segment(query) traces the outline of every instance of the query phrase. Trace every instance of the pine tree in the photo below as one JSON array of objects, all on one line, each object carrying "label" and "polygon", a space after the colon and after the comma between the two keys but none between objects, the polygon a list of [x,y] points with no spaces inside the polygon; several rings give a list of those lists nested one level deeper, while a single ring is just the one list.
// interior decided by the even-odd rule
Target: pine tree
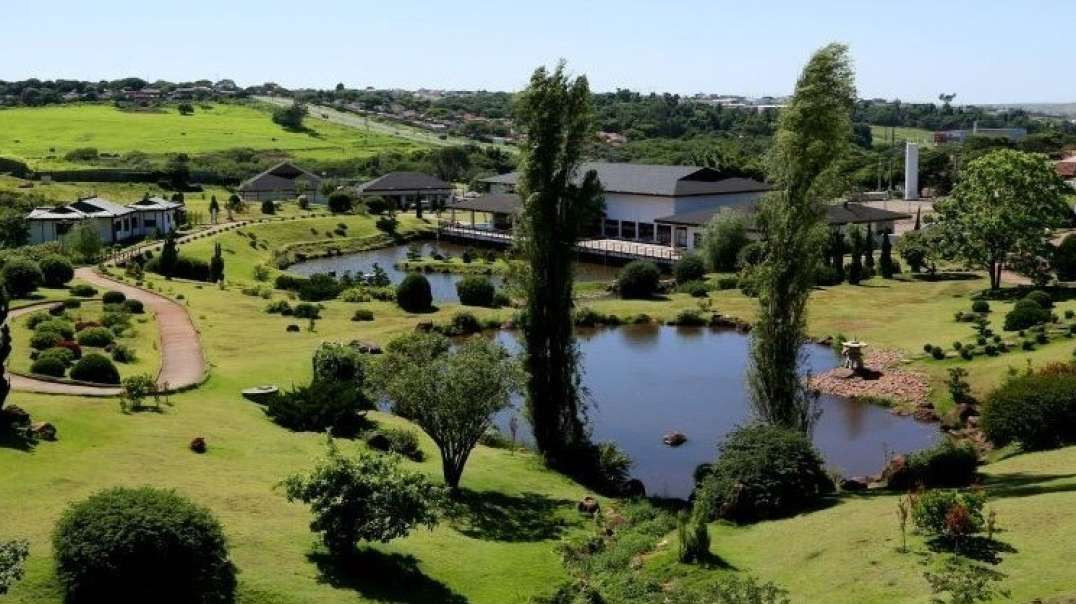
[{"label": "pine tree", "polygon": [[884,232],[882,236],[881,250],[881,254],[879,262],[879,268],[881,276],[886,279],[892,278],[895,272],[892,256],[892,248],[888,232]]},{"label": "pine tree", "polygon": [[874,251],[874,242],[872,225],[868,223],[864,241],[864,266],[868,269],[868,272],[872,272],[875,266]]}]

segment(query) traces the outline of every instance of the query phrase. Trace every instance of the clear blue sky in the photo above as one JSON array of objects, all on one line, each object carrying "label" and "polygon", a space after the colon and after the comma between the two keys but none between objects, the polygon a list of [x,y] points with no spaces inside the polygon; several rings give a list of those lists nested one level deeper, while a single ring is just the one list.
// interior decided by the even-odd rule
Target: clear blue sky
[{"label": "clear blue sky", "polygon": [[231,77],[243,85],[272,81],[291,87],[329,87],[340,81],[350,86],[516,90],[535,66],[566,58],[573,72],[587,74],[595,91],[625,87],[646,91],[782,94],[790,92],[799,69],[812,50],[832,40],[851,45],[861,96],[933,101],[941,91],[957,92],[957,103],[1076,101],[1073,57],[1076,3],[1068,0],[901,0],[894,2],[817,0],[605,1],[370,1],[97,0],[4,3],[4,35],[0,37],[0,79],[42,78],[111,79],[126,75],[173,80]]}]

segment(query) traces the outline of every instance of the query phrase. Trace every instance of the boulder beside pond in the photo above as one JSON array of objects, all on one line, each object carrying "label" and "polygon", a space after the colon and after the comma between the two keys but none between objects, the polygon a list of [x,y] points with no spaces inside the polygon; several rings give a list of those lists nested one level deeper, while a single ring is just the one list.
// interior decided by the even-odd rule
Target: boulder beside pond
[{"label": "boulder beside pond", "polygon": [[677,447],[683,444],[687,441],[687,437],[683,433],[676,431],[672,431],[663,435],[662,440],[665,445],[672,447]]},{"label": "boulder beside pond", "polygon": [[32,422],[30,429],[31,434],[38,440],[51,441],[55,441],[57,438],[57,431],[54,425],[48,422],[42,421]]}]

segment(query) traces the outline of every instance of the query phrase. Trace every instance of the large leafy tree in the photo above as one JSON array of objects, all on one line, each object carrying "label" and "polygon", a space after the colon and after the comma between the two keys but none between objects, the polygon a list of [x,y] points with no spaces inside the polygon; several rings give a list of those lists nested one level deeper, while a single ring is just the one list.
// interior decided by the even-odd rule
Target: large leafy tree
[{"label": "large leafy tree", "polygon": [[574,246],[585,228],[600,217],[604,199],[596,173],[579,174],[580,155],[592,132],[590,117],[590,91],[584,76],[570,79],[562,62],[552,73],[538,67],[516,106],[517,122],[526,135],[521,146],[519,192],[525,204],[518,228],[520,247],[529,264],[524,287],[527,303],[522,324],[525,348],[524,363],[528,372],[527,405],[537,445],[549,464],[556,467],[569,462],[569,452],[588,441],[581,399],[578,354],[572,326]]},{"label": "large leafy tree", "polygon": [[491,428],[495,414],[510,405],[510,396],[519,390],[523,378],[518,365],[500,345],[478,337],[470,338],[454,350],[450,350],[442,335],[410,334],[400,337],[395,345],[390,346],[374,372],[374,380],[396,405],[408,411],[408,417],[422,428],[436,444],[440,452],[444,479],[450,490],[457,490],[468,458],[481,437]]},{"label": "large leafy tree", "polygon": [[[1071,212],[1063,200],[1068,189],[1044,156],[1006,149],[991,152],[967,164],[950,198],[937,204],[935,209],[940,219],[938,225],[947,245],[956,258],[988,272],[992,289],[999,289],[1003,266],[1014,259],[1019,267],[1039,267],[1042,263],[1018,261],[1022,259],[1049,257],[1049,229],[1060,225]],[[1028,271],[1036,274],[1041,269],[1035,268]]]},{"label": "large leafy tree", "polygon": [[851,116],[856,97],[853,71],[845,45],[831,44],[816,52],[802,72],[789,105],[781,112],[778,130],[769,157],[769,174],[776,188],[762,202],[758,220],[764,257],[756,272],[759,301],[758,321],[753,332],[749,376],[752,400],[761,420],[809,433],[817,416],[816,397],[807,389],[802,378],[802,348],[806,340],[806,305],[813,281],[813,271],[825,239],[822,202],[836,192],[836,169],[851,136]]}]

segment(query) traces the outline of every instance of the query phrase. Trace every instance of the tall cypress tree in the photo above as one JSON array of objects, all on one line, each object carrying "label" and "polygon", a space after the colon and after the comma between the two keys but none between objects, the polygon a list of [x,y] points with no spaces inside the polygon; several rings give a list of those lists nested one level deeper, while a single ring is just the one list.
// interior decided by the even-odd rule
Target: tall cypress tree
[{"label": "tall cypress tree", "polygon": [[175,230],[168,232],[162,248],[158,266],[161,274],[169,277],[174,276],[178,259],[178,251],[175,236]]},{"label": "tall cypress tree", "polygon": [[869,222],[866,228],[864,243],[864,266],[872,271],[875,266],[874,251],[874,243],[872,226]]},{"label": "tall cypress tree", "polygon": [[602,190],[595,173],[578,174],[580,155],[592,132],[590,118],[590,91],[584,75],[571,80],[564,72],[563,61],[551,74],[544,68],[537,68],[516,106],[517,122],[526,134],[521,148],[519,193],[525,204],[517,231],[519,238],[517,242],[528,261],[529,270],[524,278],[527,304],[522,322],[525,350],[524,361],[527,372],[527,404],[537,446],[551,467],[567,467],[572,451],[588,441],[580,389],[579,355],[574,336],[572,320],[573,263],[574,247],[586,226],[600,218],[603,206]]},{"label": "tall cypress tree", "polygon": [[214,253],[211,259],[209,268],[210,272],[210,281],[214,283],[224,280],[224,261],[222,255],[221,243],[217,242],[214,247]]},{"label": "tall cypress tree", "polygon": [[845,248],[844,235],[840,228],[836,227],[831,230],[831,237],[830,248],[832,265],[836,275],[838,283],[843,282],[845,278],[844,262]]},{"label": "tall cypress tree", "polygon": [[892,246],[890,241],[888,232],[883,232],[881,247],[881,253],[879,261],[879,270],[882,277],[886,279],[892,278],[895,272],[895,268],[892,257]]},{"label": "tall cypress tree", "polygon": [[758,417],[769,423],[809,433],[817,417],[817,396],[808,389],[804,381],[803,348],[806,342],[806,304],[813,285],[813,272],[825,237],[822,202],[838,193],[833,187],[839,179],[832,178],[851,138],[851,116],[856,99],[852,68],[845,45],[830,44],[814,54],[802,72],[789,105],[781,111],[777,131],[769,157],[769,174],[776,188],[763,199],[758,221],[764,260],[757,268],[759,312],[752,338],[749,378],[752,402]]},{"label": "tall cypress tree", "polygon": [[862,259],[865,246],[864,242],[863,233],[859,227],[853,226],[850,230],[849,237],[851,257],[848,274],[848,282],[853,285],[857,285],[861,282],[863,275],[863,263]]}]

